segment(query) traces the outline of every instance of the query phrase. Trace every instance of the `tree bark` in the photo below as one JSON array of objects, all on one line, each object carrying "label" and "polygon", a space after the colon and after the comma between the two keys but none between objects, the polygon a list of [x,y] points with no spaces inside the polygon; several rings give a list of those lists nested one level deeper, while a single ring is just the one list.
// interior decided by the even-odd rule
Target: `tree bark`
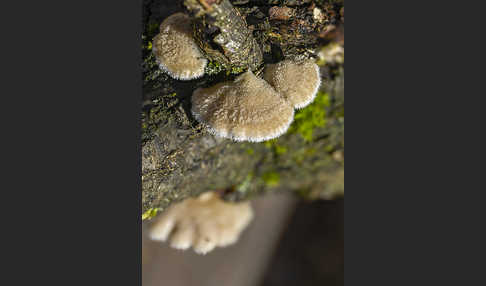
[{"label": "tree bark", "polygon": [[[295,120],[288,132],[277,139],[261,143],[236,142],[211,135],[191,116],[190,107],[192,91],[199,87],[230,79],[236,74],[234,67],[259,68],[265,62],[287,58],[316,56],[320,48],[330,41],[322,38],[322,31],[343,24],[336,22],[343,5],[337,4],[317,4],[337,1],[301,1],[294,7],[293,16],[287,20],[270,20],[268,11],[271,6],[264,4],[250,4],[235,8],[228,9],[229,0],[185,0],[184,4],[195,18],[195,33],[205,32],[200,39],[222,55],[230,63],[231,68],[218,61],[223,67],[218,70],[208,70],[207,75],[200,79],[186,82],[172,79],[158,69],[150,49],[151,38],[156,35],[159,23],[171,13],[183,11],[183,6],[152,0],[145,0],[144,5],[143,72],[144,79],[143,94],[144,106],[142,112],[142,204],[143,212],[153,209],[164,209],[172,203],[208,191],[219,191],[227,200],[244,200],[266,192],[291,191],[310,199],[331,199],[344,193],[344,67],[343,63],[321,65],[323,84],[315,102],[308,107],[296,112]],[[322,9],[330,21],[318,23],[312,18],[313,5]],[[212,35],[221,35],[220,48],[214,48],[213,38],[207,36],[211,29],[215,31]],[[230,48],[230,42],[238,46],[234,53]],[[247,27],[247,21],[251,21],[252,30]],[[236,18],[242,19],[228,22],[224,20]],[[252,53],[256,56],[241,57]],[[196,30],[202,26],[205,30]],[[256,53],[256,47],[262,51]],[[309,28],[315,32],[308,33]]]},{"label": "tree bark", "polygon": [[[219,62],[230,68],[238,70],[245,70],[250,69],[254,71],[262,64],[263,59],[262,52],[259,46],[248,27],[245,20],[241,15],[228,0],[185,0],[184,3],[189,12],[193,13],[197,19],[195,32],[195,36],[199,41],[201,47],[211,59]],[[218,48],[212,48],[215,43]]]}]

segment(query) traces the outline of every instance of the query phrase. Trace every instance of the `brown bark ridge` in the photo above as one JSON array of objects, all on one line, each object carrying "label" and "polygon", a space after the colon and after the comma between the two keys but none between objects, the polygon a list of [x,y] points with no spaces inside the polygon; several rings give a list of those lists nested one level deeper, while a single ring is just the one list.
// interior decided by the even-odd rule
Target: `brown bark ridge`
[{"label": "brown bark ridge", "polygon": [[[290,191],[310,199],[330,199],[344,194],[344,65],[339,56],[332,62],[328,55],[323,61],[320,54],[333,55],[340,49],[328,47],[337,44],[344,47],[344,24],[338,19],[344,16],[344,6],[333,1],[306,1],[302,5],[292,6],[292,15],[287,19],[270,20],[268,12],[273,5],[264,4],[255,6],[251,4],[236,7],[237,16],[243,20],[233,28],[243,24],[252,26],[253,39],[262,50],[265,63],[285,58],[306,57],[318,57],[323,83],[314,103],[304,109],[296,111],[295,119],[287,133],[277,139],[261,143],[236,142],[216,137],[208,133],[191,115],[191,97],[194,89],[232,78],[234,74],[224,69],[214,73],[208,73],[202,78],[190,81],[176,81],[159,70],[150,50],[151,40],[157,33],[161,21],[174,12],[181,12],[189,0],[182,3],[152,0],[144,0],[143,68],[142,153],[142,212],[154,209],[164,209],[174,202],[208,191],[219,191],[227,200],[245,200],[264,193]],[[197,12],[193,9],[196,25],[206,25],[214,16],[208,17],[205,9],[197,19]],[[229,1],[206,1],[203,2],[213,7]],[[315,19],[315,8],[319,8],[322,13],[322,19]],[[256,60],[247,60],[248,65],[260,66]],[[203,41],[214,48],[211,37]],[[246,49],[253,44],[241,43],[241,48]],[[230,61],[224,50],[222,55]],[[221,31],[215,28],[214,35]]]},{"label": "brown bark ridge", "polygon": [[262,52],[246,22],[242,16],[233,6],[228,0],[184,0],[184,4],[188,11],[194,14],[197,20],[196,22],[195,37],[199,40],[199,44],[210,58],[226,66],[239,70],[245,70],[250,69],[254,71],[262,64],[263,58]]}]

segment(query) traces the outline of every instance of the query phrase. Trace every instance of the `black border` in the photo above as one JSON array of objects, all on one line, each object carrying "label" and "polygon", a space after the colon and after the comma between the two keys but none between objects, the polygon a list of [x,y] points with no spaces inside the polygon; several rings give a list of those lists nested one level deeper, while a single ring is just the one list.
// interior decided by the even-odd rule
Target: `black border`
[{"label": "black border", "polygon": [[[31,285],[23,280],[33,279],[35,284],[62,285],[141,285],[141,153],[140,116],[142,92],[141,67],[141,1],[22,1],[2,3],[4,36],[2,68],[3,122],[7,126],[2,128],[6,154],[2,159],[6,166],[2,176],[4,196],[2,200],[8,223],[4,225],[3,237],[7,239],[4,245],[13,251],[11,256],[4,252],[4,258],[9,261],[9,269],[2,278],[12,277],[15,285]],[[20,274],[12,275],[17,266]]]}]

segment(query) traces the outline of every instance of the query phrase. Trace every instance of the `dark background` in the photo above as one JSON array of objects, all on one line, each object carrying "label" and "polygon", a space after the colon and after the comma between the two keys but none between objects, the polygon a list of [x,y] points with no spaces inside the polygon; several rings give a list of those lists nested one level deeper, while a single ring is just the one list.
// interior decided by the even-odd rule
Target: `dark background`
[{"label": "dark background", "polygon": [[344,285],[344,198],[333,201],[315,201],[311,203],[299,202],[289,224],[281,237],[276,250],[269,264],[261,286],[320,285]]}]

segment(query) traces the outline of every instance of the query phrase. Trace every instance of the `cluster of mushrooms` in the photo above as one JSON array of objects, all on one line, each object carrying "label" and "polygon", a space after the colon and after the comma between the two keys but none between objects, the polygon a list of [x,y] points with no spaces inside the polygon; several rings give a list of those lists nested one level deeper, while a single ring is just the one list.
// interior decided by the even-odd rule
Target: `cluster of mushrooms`
[{"label": "cluster of mushrooms", "polygon": [[[240,141],[260,142],[278,137],[286,132],[294,117],[294,109],[303,108],[313,101],[318,91],[321,81],[318,66],[311,60],[297,62],[285,60],[276,64],[266,65],[263,75],[263,79],[258,77],[250,70],[240,75],[233,82],[222,82],[208,88],[199,88],[194,91],[192,97],[192,114],[198,121],[206,126],[210,133],[222,137]],[[165,19],[160,26],[160,32],[153,40],[153,51],[160,68],[174,78],[181,80],[189,80],[201,77],[208,62],[196,43],[192,35],[191,19],[183,13],[176,13]]]},{"label": "cluster of mushrooms", "polygon": [[[266,65],[262,78],[257,77],[250,69],[238,76],[231,82],[222,82],[207,88],[199,88],[194,91],[192,97],[192,115],[214,135],[239,141],[259,142],[275,138],[286,132],[294,118],[294,109],[303,108],[313,101],[318,91],[321,81],[318,66],[311,60],[297,62],[287,60],[274,64]],[[153,241],[169,241],[172,248],[183,249],[193,247],[196,253],[205,254],[217,247],[224,247],[234,243],[253,218],[253,213],[249,202],[231,203],[222,201],[215,192],[206,192],[195,198],[189,198],[170,207],[151,224],[149,235]],[[179,80],[189,80],[203,77],[208,61],[192,37],[191,19],[183,13],[176,13],[165,19],[160,26],[160,33],[153,38],[152,49],[160,68],[172,77]]]}]

